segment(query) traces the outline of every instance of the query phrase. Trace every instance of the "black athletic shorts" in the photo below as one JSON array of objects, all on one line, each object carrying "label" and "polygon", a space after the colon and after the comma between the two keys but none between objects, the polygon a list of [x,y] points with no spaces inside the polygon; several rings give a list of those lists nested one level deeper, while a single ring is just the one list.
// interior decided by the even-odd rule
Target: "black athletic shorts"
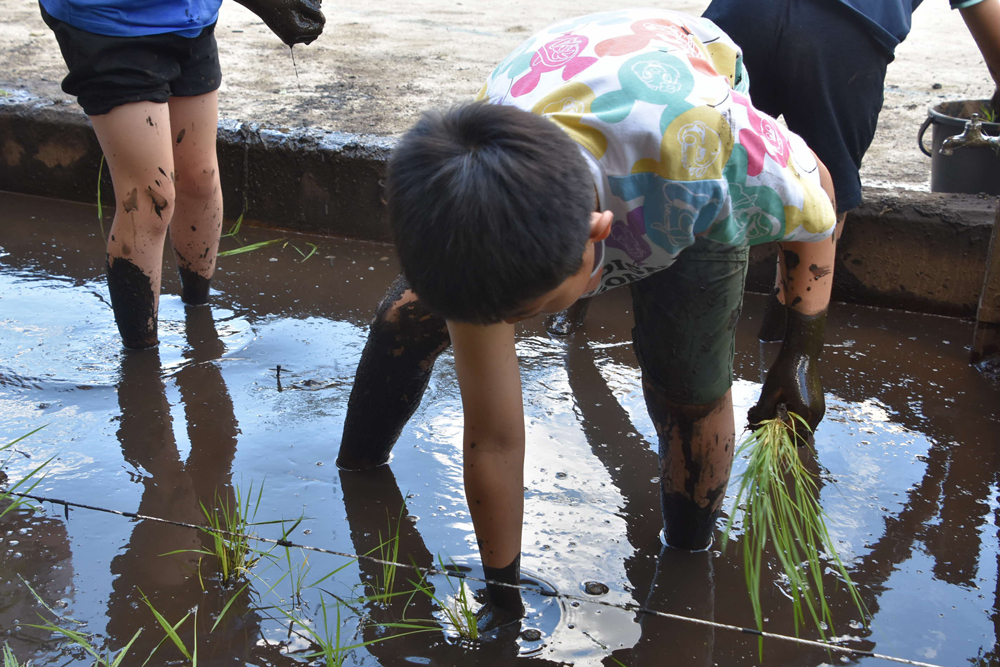
[{"label": "black athletic shorts", "polygon": [[741,48],[750,83],[750,96],[755,107],[774,117],[783,115],[789,128],[801,136],[832,173],[839,214],[859,206],[861,199],[860,168],[863,157],[873,138],[882,104],[885,73],[894,56],[872,36],[854,14],[840,3],[827,0],[714,0],[703,15],[725,31]]},{"label": "black athletic shorts", "polygon": [[171,33],[134,37],[107,36],[81,30],[53,17],[40,7],[43,19],[54,32],[69,71],[62,83],[62,90],[77,97],[87,116],[102,115],[123,104],[145,101],[164,103],[172,96],[197,96],[217,90],[221,83],[221,71],[213,24],[205,28],[197,37],[187,38]]}]

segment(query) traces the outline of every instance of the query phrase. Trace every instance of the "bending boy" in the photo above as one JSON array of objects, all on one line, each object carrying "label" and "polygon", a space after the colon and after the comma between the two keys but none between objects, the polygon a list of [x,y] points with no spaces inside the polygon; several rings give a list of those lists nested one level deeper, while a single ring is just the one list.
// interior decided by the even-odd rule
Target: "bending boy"
[{"label": "bending boy", "polygon": [[[476,103],[425,116],[401,140],[388,167],[389,212],[404,273],[378,306],[350,400],[338,462],[342,468],[359,469],[384,464],[397,437],[418,404],[437,354],[452,344],[465,416],[463,455],[466,493],[487,578],[503,582],[518,582],[523,500],[524,422],[513,324],[538,314],[560,312],[580,298],[628,284],[635,306],[634,346],[642,369],[645,400],[659,437],[662,506],[667,544],[684,549],[707,549],[728,482],[736,437],[731,390],[735,327],[740,311],[749,244],[782,241],[782,272],[792,312],[781,355],[770,370],[752,420],[772,417],[780,401],[816,426],[825,411],[818,367],[832,278],[834,212],[829,174],[803,142],[751,106],[739,48],[711,22],[667,10],[635,9],[578,18],[550,27],[525,42],[492,72]],[[489,585],[479,624],[485,630],[519,618],[524,611],[517,590]]]}]

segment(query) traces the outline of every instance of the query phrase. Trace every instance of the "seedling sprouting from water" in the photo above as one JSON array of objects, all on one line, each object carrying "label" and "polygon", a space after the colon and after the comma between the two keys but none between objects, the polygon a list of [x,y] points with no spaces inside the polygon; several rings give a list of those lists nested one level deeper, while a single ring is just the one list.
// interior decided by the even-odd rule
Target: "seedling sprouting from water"
[{"label": "seedling sprouting from water", "polygon": [[[30,494],[41,480],[37,475],[55,458],[54,455],[27,473],[27,474],[12,485],[0,491],[0,518],[8,513],[29,505],[24,498],[14,495],[14,493],[25,493]],[[13,454],[14,446],[46,427],[42,426],[0,447],[0,452],[13,451],[0,466],[0,470],[5,467]],[[23,486],[30,482],[30,486]]]},{"label": "seedling sprouting from water", "polygon": [[263,485],[259,488],[255,499],[253,495],[252,481],[245,497],[239,485],[235,485],[235,498],[231,500],[216,493],[215,505],[210,510],[201,502],[201,508],[208,525],[201,529],[212,537],[212,549],[178,550],[165,553],[164,556],[178,553],[191,552],[217,557],[223,585],[228,587],[238,578],[248,574],[262,557],[270,557],[270,552],[261,552],[252,546],[256,536],[250,530],[255,526],[271,523],[280,523],[280,521],[254,522],[262,499]]},{"label": "seedling sprouting from water", "polygon": [[758,629],[763,629],[760,585],[764,562],[763,554],[769,540],[783,568],[791,594],[796,634],[808,615],[825,639],[828,628],[832,630],[833,620],[824,589],[822,556],[826,554],[846,584],[851,597],[863,620],[867,618],[867,611],[839,556],[826,526],[825,515],[818,501],[818,488],[813,474],[806,469],[799,455],[799,446],[807,446],[808,424],[798,415],[786,412],[773,419],[765,421],[739,445],[735,456],[747,455],[747,468],[741,477],[733,512],[727,524],[721,545],[724,549],[736,518],[740,515],[744,531],[742,546],[745,577]]},{"label": "seedling sprouting from water", "polygon": [[30,661],[23,663],[18,661],[9,645],[5,641],[3,648],[3,667],[32,667],[31,662]]},{"label": "seedling sprouting from water", "polygon": [[[27,624],[31,627],[44,630],[63,637],[71,644],[82,649],[94,659],[93,667],[121,667],[132,646],[142,632],[141,628],[135,633],[129,642],[116,653],[112,653],[109,649],[105,648],[103,652],[94,646],[95,638],[91,635],[82,631],[83,623],[68,616],[61,615],[54,611],[22,577],[21,581],[43,608],[51,614],[55,621],[47,619],[40,614],[38,615],[44,624]],[[30,663],[20,666],[14,659],[11,651],[10,658],[13,662],[8,663],[8,648],[5,643],[4,658],[4,667],[30,667]],[[80,629],[71,629],[67,626],[72,625]]]},{"label": "seedling sprouting from water", "polygon": [[451,568],[447,567],[439,555],[438,559],[440,568],[444,573],[452,593],[446,600],[442,600],[436,596],[435,591],[427,581],[425,571],[417,582],[411,582],[415,589],[414,594],[426,595],[439,607],[443,615],[445,624],[462,639],[473,641],[478,641],[479,637],[476,614],[473,604],[472,596],[463,578],[459,578],[457,587],[448,572],[456,569],[453,563]]}]

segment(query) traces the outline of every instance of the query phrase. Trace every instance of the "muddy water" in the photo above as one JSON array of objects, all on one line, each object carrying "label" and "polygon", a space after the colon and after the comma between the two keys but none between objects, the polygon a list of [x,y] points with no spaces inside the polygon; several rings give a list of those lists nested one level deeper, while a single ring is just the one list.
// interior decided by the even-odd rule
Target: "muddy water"
[{"label": "muddy water", "polygon": [[[103,275],[103,248],[94,209],[84,206],[0,194],[0,434],[4,443],[43,424],[45,429],[20,444],[4,470],[14,479],[54,455],[36,494],[197,523],[201,507],[263,488],[256,520],[308,518],[289,537],[298,542],[350,553],[370,552],[400,521],[400,560],[428,565],[440,557],[478,574],[475,544],[462,490],[460,401],[450,356],[441,357],[422,405],[396,447],[391,464],[373,474],[339,473],[334,464],[348,393],[372,308],[396,272],[389,247],[296,236],[287,245],[222,259],[210,308],[184,308],[173,266],[165,269],[158,351],[124,354],[119,347]],[[654,430],[645,414],[623,291],[593,303],[583,332],[555,341],[532,321],[520,333],[528,440],[523,567],[537,582],[527,596],[530,634],[471,649],[438,630],[350,650],[345,664],[757,665],[755,638],[542,595],[541,588],[752,627],[739,552],[683,554],[661,548]],[[971,325],[955,320],[840,306],[831,315],[824,372],[829,410],[816,438],[822,502],[843,555],[874,619],[865,629],[842,588],[832,593],[836,632],[849,646],[944,665],[997,664],[1000,393],[965,364]],[[339,597],[342,645],[382,639],[397,631],[361,625],[360,620],[399,621],[407,596],[378,604],[353,601],[384,575],[380,567],[326,555],[276,549],[277,562],[261,561],[249,589],[222,587],[214,560],[195,553],[211,542],[189,529],[46,504],[41,512],[0,518],[0,633],[20,657],[37,665],[92,664],[32,624],[51,616],[28,591],[22,577],[71,629],[88,633],[96,644],[118,649],[143,628],[131,652],[139,665],[163,636],[142,595],[173,624],[191,612],[178,634],[191,647],[196,629],[199,665],[302,665],[311,647],[300,627],[292,634],[280,606],[322,631],[324,603],[330,634],[336,633]],[[750,297],[741,327],[736,394],[738,417],[754,402],[766,350],[753,341],[762,300]],[[792,611],[772,554],[763,599],[767,630],[793,635]],[[841,662],[819,651],[768,641],[765,663],[803,666]],[[407,612],[409,618],[440,619],[435,604],[418,595]],[[181,653],[164,646],[149,664],[180,664]],[[439,597],[453,596],[446,579],[431,579]],[[281,526],[263,524],[259,533],[279,538]],[[399,571],[397,590],[413,575]],[[232,601],[215,630],[215,617]],[[316,587],[311,583],[344,566]]]}]

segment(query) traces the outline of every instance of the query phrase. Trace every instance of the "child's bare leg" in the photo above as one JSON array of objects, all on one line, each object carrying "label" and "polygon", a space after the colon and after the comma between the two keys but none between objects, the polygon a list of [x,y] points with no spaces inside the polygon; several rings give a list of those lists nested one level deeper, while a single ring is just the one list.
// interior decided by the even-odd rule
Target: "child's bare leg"
[{"label": "child's bare leg", "polygon": [[[761,326],[758,336],[761,341],[768,342],[779,342],[784,340],[787,321],[787,315],[784,309],[785,299],[780,262],[776,262],[775,284],[766,304]],[[838,214],[835,237],[838,241],[843,231],[847,213]]]},{"label": "child's bare leg", "polygon": [[715,402],[705,405],[682,405],[670,400],[649,382],[643,381],[643,387],[647,408],[656,428],[660,444],[661,500],[667,545],[677,548],[700,550],[710,546],[715,523],[724,500],[734,454],[735,428],[731,389]]},{"label": "child's bare leg", "polygon": [[218,117],[218,92],[214,91],[203,95],[188,97],[172,97],[169,102],[171,142],[174,159],[174,172],[167,177],[173,180],[176,193],[175,209],[170,228],[170,235],[182,284],[182,299],[188,305],[199,305],[207,302],[210,280],[214,272],[222,227],[223,205],[216,148]]},{"label": "child's bare leg", "polygon": [[120,106],[103,115],[90,117],[108,164],[114,186],[116,210],[107,246],[107,268],[109,289],[116,322],[125,347],[137,350],[157,345],[157,313],[164,238],[174,210],[174,185],[168,177],[173,168],[168,107],[163,103],[139,102]]},{"label": "child's bare leg", "polygon": [[385,463],[403,428],[418,406],[425,390],[436,358],[451,343],[445,321],[429,312],[410,289],[404,278],[400,275],[378,305],[356,375],[349,402],[337,464],[342,468],[355,470],[374,467]]}]

